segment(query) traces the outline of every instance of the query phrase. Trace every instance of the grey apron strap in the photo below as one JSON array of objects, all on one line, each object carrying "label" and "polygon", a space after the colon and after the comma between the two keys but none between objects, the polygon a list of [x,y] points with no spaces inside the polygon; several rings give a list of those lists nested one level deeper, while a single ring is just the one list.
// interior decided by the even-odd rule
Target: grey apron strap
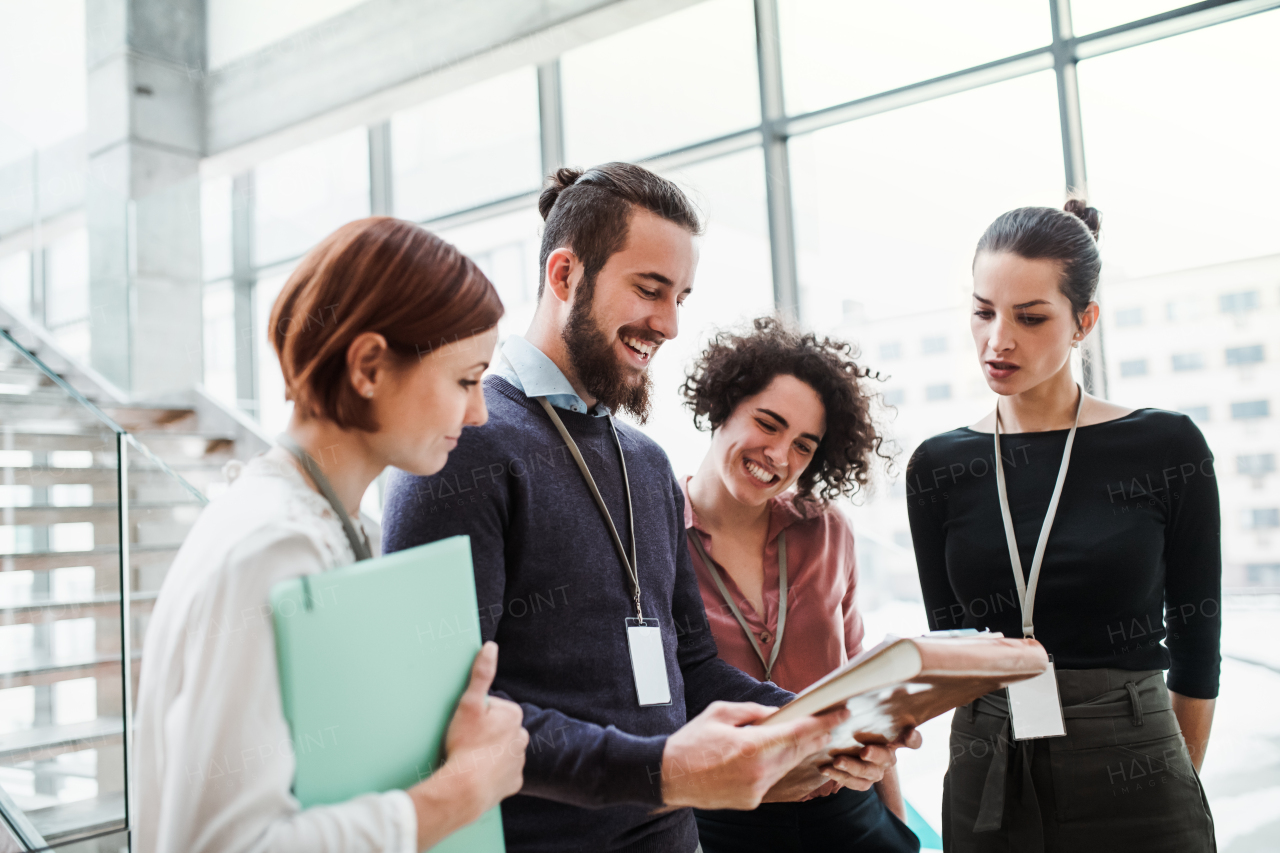
[{"label": "grey apron strap", "polygon": [[[1003,691],[995,691],[980,698],[970,705],[971,712],[1003,717],[1003,723],[993,748],[993,754],[981,794],[973,832],[998,831],[1002,825],[1011,752],[1016,770],[1022,777],[1021,806],[1039,812],[1038,800],[1035,796],[1030,767],[1033,741],[1017,742],[1012,739],[1007,696]],[[1142,725],[1142,693],[1153,699],[1154,684],[1163,685],[1163,673],[1155,673],[1139,680],[1125,682],[1124,686],[1098,695],[1088,701],[1063,707],[1065,719],[1110,718],[1130,718],[1133,725]],[[1021,839],[1016,849],[1020,851],[1043,851],[1043,838]],[[1023,830],[1035,832],[1032,823],[1039,827],[1039,821],[1026,821]],[[1170,773],[1178,775],[1170,766]],[[1028,802],[1028,788],[1032,792]]]},{"label": "grey apron strap", "polygon": [[607,506],[578,447],[549,401],[544,396],[534,397],[547,413],[573,457],[610,531],[615,547],[632,583],[634,602],[639,622],[644,623],[641,605],[641,591],[638,578],[635,531],[631,495],[623,450],[611,417],[609,417],[609,425],[618,449],[624,483],[632,542],[631,555],[627,554]]},{"label": "grey apron strap", "polygon": [[788,587],[787,563],[785,530],[780,532],[778,538],[779,584],[779,611],[773,648],[767,661],[761,647],[727,588],[715,563],[711,560],[702,543],[696,528],[691,533],[690,537],[702,561],[707,568],[723,598],[752,645],[764,668],[766,682],[771,679],[771,673],[781,646],[786,624]]},{"label": "grey apron strap", "polygon": [[286,433],[280,433],[275,440],[297,459],[310,476],[341,522],[355,557],[356,561],[371,559],[372,553],[369,544],[357,531],[345,508],[317,463],[303,448]]}]

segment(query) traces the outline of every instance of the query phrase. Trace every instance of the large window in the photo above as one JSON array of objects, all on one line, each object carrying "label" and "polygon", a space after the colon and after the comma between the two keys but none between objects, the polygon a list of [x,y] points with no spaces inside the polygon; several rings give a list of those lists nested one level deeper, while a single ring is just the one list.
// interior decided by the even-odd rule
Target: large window
[{"label": "large window", "polygon": [[370,214],[370,180],[367,131],[357,128],[277,157],[261,164],[254,170],[253,263],[259,267],[298,257],[339,225]]},{"label": "large window", "polygon": [[677,392],[689,366],[717,330],[739,327],[754,317],[771,313],[773,309],[763,158],[758,148],[667,173],[686,190],[701,210],[707,230],[700,243],[700,258],[693,291],[680,310],[678,337],[665,344],[653,364],[656,406],[646,430],[667,450],[677,475],[693,474],[706,451],[710,438],[693,427],[691,415],[679,402]]},{"label": "large window", "polygon": [[781,0],[779,6],[787,106],[790,113],[802,113],[869,96],[1044,46],[1052,40],[1050,23],[1043,4],[1021,0],[987,0],[981,3],[958,3],[953,0],[914,0],[908,3],[886,3],[873,0]]},{"label": "large window", "polygon": [[688,9],[565,53],[561,61],[567,161],[584,167],[612,159],[634,160],[759,125],[760,115],[752,5],[750,0],[709,0]]},{"label": "large window", "polygon": [[537,189],[540,182],[539,114],[536,69],[529,67],[477,84],[394,115],[391,120],[394,208],[397,216],[414,220],[422,220]]}]

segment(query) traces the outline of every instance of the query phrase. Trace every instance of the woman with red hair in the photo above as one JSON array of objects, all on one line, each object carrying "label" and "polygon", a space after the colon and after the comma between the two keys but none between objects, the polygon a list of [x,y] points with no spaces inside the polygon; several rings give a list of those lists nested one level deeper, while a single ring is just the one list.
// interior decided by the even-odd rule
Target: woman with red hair
[{"label": "woman with red hair", "polygon": [[366,794],[343,803],[303,809],[291,793],[294,763],[290,731],[282,711],[268,593],[281,580],[326,571],[370,556],[378,550],[359,521],[359,503],[368,486],[388,464],[422,476],[440,471],[465,426],[482,425],[488,417],[479,380],[491,360],[503,307],[491,283],[467,256],[419,226],[385,216],[347,223],[304,257],[275,302],[269,333],[295,410],[275,447],[236,470],[230,488],[206,507],[181,548],[162,586],[147,632],[137,715],[137,850],[191,853],[242,851],[415,851],[432,846],[521,788],[526,739],[520,706],[486,694],[497,667],[497,647],[489,642],[475,659],[470,682],[445,737],[446,770],[455,755],[486,753],[492,760],[468,764],[466,772],[438,773],[407,790]]}]

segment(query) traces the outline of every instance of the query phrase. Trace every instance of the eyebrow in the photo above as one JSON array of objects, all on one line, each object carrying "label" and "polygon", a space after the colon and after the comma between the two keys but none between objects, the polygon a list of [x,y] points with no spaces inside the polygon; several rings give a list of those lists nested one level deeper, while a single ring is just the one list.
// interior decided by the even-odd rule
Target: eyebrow
[{"label": "eyebrow", "polygon": [[[768,415],[776,420],[784,428],[788,428],[789,424],[786,419],[777,413],[771,410],[763,408],[758,408],[757,411]],[[816,443],[821,443],[821,438],[811,433],[801,433],[801,437],[807,438]]]},{"label": "eyebrow", "polygon": [[[1014,309],[1023,309],[1037,305],[1048,305],[1052,304],[1047,300],[1041,299],[1037,299],[1031,301],[1014,305]],[[994,306],[994,303],[974,293],[973,298],[984,304]]]},{"label": "eyebrow", "polygon": [[[649,271],[634,273],[638,277],[648,279],[667,287],[673,287],[676,285],[670,279],[658,272]],[[693,290],[692,286],[684,289],[683,293],[687,295]]]}]

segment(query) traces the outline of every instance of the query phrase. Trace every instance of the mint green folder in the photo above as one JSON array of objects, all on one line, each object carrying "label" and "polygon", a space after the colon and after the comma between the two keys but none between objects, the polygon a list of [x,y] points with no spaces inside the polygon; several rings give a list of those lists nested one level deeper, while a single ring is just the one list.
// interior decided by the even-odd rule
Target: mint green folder
[{"label": "mint green folder", "polygon": [[[458,536],[344,567],[275,584],[271,594],[283,706],[293,739],[296,762],[294,793],[303,807],[339,803],[365,793],[410,788],[440,767],[443,739],[481,643],[469,537]],[[500,809],[496,808],[431,849],[440,853],[505,853]]]}]

